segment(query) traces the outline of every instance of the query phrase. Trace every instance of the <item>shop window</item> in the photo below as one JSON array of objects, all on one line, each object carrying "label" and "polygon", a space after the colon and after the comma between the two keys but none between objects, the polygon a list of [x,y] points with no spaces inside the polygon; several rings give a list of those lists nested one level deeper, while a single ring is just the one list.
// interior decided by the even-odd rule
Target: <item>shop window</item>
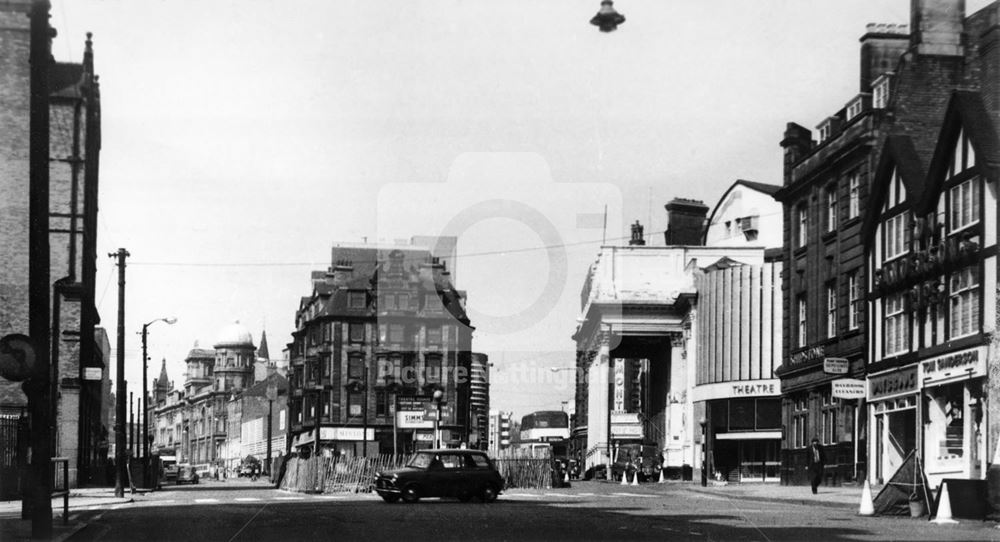
[{"label": "shop window", "polygon": [[827,327],[826,338],[832,338],[837,336],[837,306],[838,300],[836,282],[831,282],[826,285],[827,309]]},{"label": "shop window", "polygon": [[957,338],[977,332],[979,328],[979,311],[980,303],[979,272],[977,266],[970,266],[952,274],[950,278],[950,338]]},{"label": "shop window", "polygon": [[365,325],[362,323],[350,323],[348,327],[349,327],[349,342],[354,343],[363,343],[365,339]]},{"label": "shop window", "polygon": [[907,352],[909,348],[909,329],[908,318],[904,311],[905,302],[902,294],[898,293],[884,297],[885,309],[885,317],[884,322],[885,330],[884,355],[889,356]]},{"label": "shop window", "polygon": [[979,222],[979,178],[974,178],[960,184],[949,191],[949,233],[953,233]]},{"label": "shop window", "polygon": [[963,458],[965,445],[964,438],[965,433],[964,429],[965,417],[964,385],[960,383],[937,387],[928,412],[930,424],[931,439],[930,443],[936,453],[936,457],[939,462],[959,459]]},{"label": "shop window", "polygon": [[791,444],[791,448],[802,448],[807,446],[808,438],[807,440],[808,404],[805,395],[801,395],[793,399],[792,408],[792,416],[791,423],[792,427]]},{"label": "shop window", "polygon": [[821,423],[820,439],[822,444],[827,445],[837,443],[837,414],[839,407],[839,400],[832,397],[831,392],[827,391],[822,394]]}]

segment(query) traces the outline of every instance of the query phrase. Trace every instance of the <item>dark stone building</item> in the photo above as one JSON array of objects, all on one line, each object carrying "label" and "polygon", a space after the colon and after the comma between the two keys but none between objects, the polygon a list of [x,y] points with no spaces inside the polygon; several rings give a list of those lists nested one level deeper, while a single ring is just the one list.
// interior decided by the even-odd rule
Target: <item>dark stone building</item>
[{"label": "dark stone building", "polygon": [[[290,364],[289,375],[290,449],[302,453],[345,454],[354,455],[405,452],[434,445],[439,438],[442,446],[456,447],[469,443],[471,416],[471,339],[473,330],[464,308],[465,293],[455,289],[448,271],[438,258],[450,256],[436,252],[455,243],[444,242],[429,247],[409,246],[379,247],[368,245],[333,247],[333,265],[325,272],[313,272],[311,296],[303,297],[296,315],[296,329],[289,347]],[[431,412],[439,406],[431,402],[435,392],[440,392],[440,424],[434,424]]]}]

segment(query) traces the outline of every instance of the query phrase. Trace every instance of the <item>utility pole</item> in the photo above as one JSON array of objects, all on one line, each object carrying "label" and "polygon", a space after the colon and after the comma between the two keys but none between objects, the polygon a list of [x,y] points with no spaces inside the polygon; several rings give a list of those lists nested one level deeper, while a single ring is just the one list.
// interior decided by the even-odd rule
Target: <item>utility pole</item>
[{"label": "utility pole", "polygon": [[117,258],[117,263],[119,275],[117,344],[116,377],[116,416],[115,431],[116,435],[115,460],[117,474],[114,495],[119,498],[124,497],[124,484],[127,476],[126,465],[126,440],[125,425],[126,421],[124,368],[125,364],[125,259],[130,255],[126,249],[120,247],[117,252],[109,254],[109,257]]},{"label": "utility pole", "polygon": [[272,377],[266,388],[266,397],[268,401],[267,435],[266,452],[265,474],[270,477],[271,475],[272,451],[272,429],[273,403],[277,398],[277,386]]},{"label": "utility pole", "polygon": [[22,503],[22,513],[31,517],[32,538],[52,538],[51,492],[53,479],[52,463],[54,432],[50,375],[52,364],[50,357],[50,301],[49,196],[49,78],[52,30],[48,22],[50,6],[48,0],[34,0],[30,13],[30,85],[29,150],[29,311],[28,332],[34,352],[35,365],[23,387],[28,403],[30,418],[30,458],[28,483],[24,486],[31,489]]},{"label": "utility pole", "polygon": [[136,456],[136,450],[137,446],[136,437],[135,410],[134,394],[130,390],[129,395],[129,424],[128,433],[129,443],[130,459]]}]

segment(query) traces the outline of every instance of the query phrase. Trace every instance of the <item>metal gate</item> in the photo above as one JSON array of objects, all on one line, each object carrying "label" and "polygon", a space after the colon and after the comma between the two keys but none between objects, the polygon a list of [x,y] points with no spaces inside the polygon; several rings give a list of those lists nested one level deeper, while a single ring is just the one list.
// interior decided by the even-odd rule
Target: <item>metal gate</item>
[{"label": "metal gate", "polygon": [[23,407],[0,407],[0,500],[7,500],[20,497],[22,469],[26,462],[28,439],[28,424],[27,415]]}]

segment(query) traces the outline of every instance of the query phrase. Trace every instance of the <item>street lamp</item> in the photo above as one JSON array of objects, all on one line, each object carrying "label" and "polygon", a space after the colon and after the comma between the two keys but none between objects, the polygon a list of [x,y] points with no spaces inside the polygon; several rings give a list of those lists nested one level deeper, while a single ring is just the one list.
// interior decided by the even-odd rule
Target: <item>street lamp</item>
[{"label": "street lamp", "polygon": [[264,468],[264,474],[269,477],[271,473],[270,469],[272,453],[272,425],[273,403],[277,398],[278,393],[277,384],[272,378],[268,383],[266,389],[266,397],[268,401],[267,435],[266,454],[266,462]]},{"label": "street lamp", "polygon": [[432,399],[436,406],[435,429],[434,427],[435,435],[435,449],[441,449],[441,441],[440,424],[442,408],[441,406],[444,393],[442,390],[438,389],[433,392]]},{"label": "street lamp", "polygon": [[706,436],[707,420],[703,414],[699,420],[699,424],[701,428],[702,441],[701,460],[701,484],[703,487],[707,486],[707,481],[708,477],[706,468],[707,466],[707,441]]},{"label": "street lamp", "polygon": [[171,325],[177,322],[177,317],[167,317],[163,318],[159,318],[143,324],[141,334],[142,343],[143,371],[142,376],[143,380],[142,417],[142,431],[144,470],[144,478],[148,469],[149,453],[148,424],[148,391],[147,368],[148,363],[147,348],[147,333],[148,327],[157,322],[162,321]]}]

